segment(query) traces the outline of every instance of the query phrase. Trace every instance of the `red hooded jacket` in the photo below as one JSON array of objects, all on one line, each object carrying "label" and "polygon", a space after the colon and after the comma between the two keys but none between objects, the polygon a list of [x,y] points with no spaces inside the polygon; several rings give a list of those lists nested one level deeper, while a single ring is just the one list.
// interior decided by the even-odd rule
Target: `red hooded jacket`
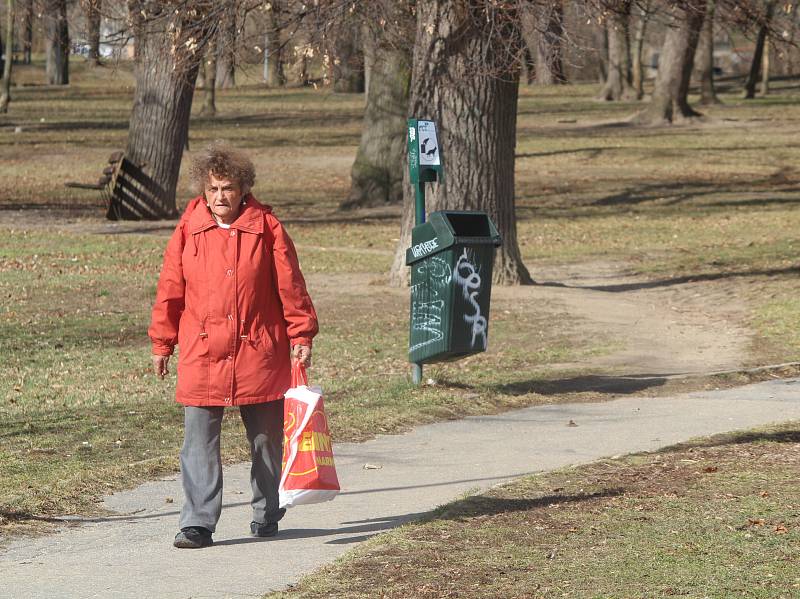
[{"label": "red hooded jacket", "polygon": [[248,194],[238,217],[228,230],[218,227],[202,196],[189,203],[167,246],[148,332],[154,355],[172,355],[175,345],[179,346],[178,379],[175,399],[184,405],[201,406],[227,406],[260,403],[280,399],[290,386],[290,344],[310,345],[318,329],[317,317],[300,270],[295,248],[289,236],[269,207],[261,204]]}]

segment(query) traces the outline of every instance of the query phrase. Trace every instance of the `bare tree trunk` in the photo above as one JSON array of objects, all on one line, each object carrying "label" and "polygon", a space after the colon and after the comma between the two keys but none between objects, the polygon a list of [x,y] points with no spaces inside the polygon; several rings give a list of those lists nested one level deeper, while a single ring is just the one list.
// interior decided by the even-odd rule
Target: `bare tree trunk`
[{"label": "bare tree trunk", "polygon": [[540,85],[562,84],[567,82],[563,67],[563,46],[564,30],[563,26],[564,12],[562,0],[550,0],[541,10],[536,63],[536,83]]},{"label": "bare tree trunk", "polygon": [[703,105],[711,105],[720,103],[715,91],[714,80],[714,32],[715,0],[708,0],[706,16],[701,31],[697,49],[698,67],[696,71],[696,77],[699,81],[701,96],[700,103]]},{"label": "bare tree trunk", "polygon": [[334,91],[342,93],[362,93],[364,89],[364,56],[360,37],[361,31],[361,25],[354,16],[341,25],[335,35],[332,70]]},{"label": "bare tree trunk", "polygon": [[629,25],[631,9],[631,0],[623,0],[614,6],[614,10],[609,13],[606,26],[608,33],[609,50],[608,73],[606,82],[597,99],[608,101],[629,100],[636,99],[636,93],[631,84],[630,47]]},{"label": "bare tree trunk", "polygon": [[533,84],[536,80],[536,63],[533,55],[538,52],[537,16],[531,4],[522,4],[520,10],[520,17],[521,33],[524,43],[523,47],[522,64],[525,76],[525,80],[528,85]]},{"label": "bare tree trunk", "polygon": [[[519,65],[509,63],[508,43],[521,43],[517,19],[504,19],[500,22],[490,21],[467,0],[418,0],[417,5],[417,30],[414,50],[409,109],[411,116],[435,120],[439,129],[439,140],[447,171],[446,182],[435,187],[429,198],[427,210],[458,209],[486,210],[498,227],[503,243],[497,254],[493,276],[494,282],[502,284],[531,283],[531,278],[522,261],[517,241],[514,196],[514,174]],[[404,263],[414,219],[414,194],[410,184],[404,185],[404,208],[401,235],[389,281],[395,285],[408,284],[408,271]],[[474,57],[481,57],[481,63],[476,71]],[[497,48],[497,40],[501,40],[505,47]],[[404,168],[404,177],[407,183],[408,173]]]},{"label": "bare tree trunk", "polygon": [[[348,198],[340,208],[349,209],[370,206],[401,203],[403,198],[403,176],[406,118],[408,108],[411,59],[408,51],[395,45],[376,40],[374,45],[375,59],[371,70],[370,83],[362,129],[362,135],[357,155],[351,170],[351,188]],[[372,31],[365,31],[365,35],[373,36]]]},{"label": "bare tree trunk", "polygon": [[216,80],[216,87],[225,90],[236,86],[235,78],[237,29],[237,2],[229,1],[226,6],[219,33],[217,37]]},{"label": "bare tree trunk", "polygon": [[141,5],[143,0],[127,0],[129,22],[131,23],[131,29],[133,41],[133,55],[134,63],[138,64],[140,56],[140,41],[143,34],[143,27],[144,23]]},{"label": "bare tree trunk", "polygon": [[0,81],[0,113],[7,113],[9,104],[11,100],[10,88],[12,68],[13,62],[12,53],[14,33],[14,0],[7,0],[6,26],[5,37],[8,43],[6,45],[6,58],[3,65],[2,78]]},{"label": "bare tree trunk", "polygon": [[101,18],[102,0],[85,0],[85,8],[87,24],[87,39],[89,47],[88,56],[88,61],[91,66],[98,66],[101,64],[100,59],[100,38]]},{"label": "bare tree trunk", "polygon": [[201,114],[205,116],[215,117],[217,110],[215,102],[217,67],[217,42],[218,36],[213,36],[209,43],[203,63],[204,79],[203,85],[205,91],[203,105],[201,109]]},{"label": "bare tree trunk", "polygon": [[282,4],[277,0],[272,2],[269,10],[265,49],[268,54],[267,58],[268,63],[266,84],[270,87],[282,87],[286,85],[286,77],[284,69],[285,59],[285,52],[283,44],[281,42],[282,18]]},{"label": "bare tree trunk", "polygon": [[764,48],[768,34],[770,24],[776,3],[775,0],[769,0],[765,6],[765,11],[764,20],[759,30],[748,76],[744,86],[744,99],[753,99],[755,96],[756,86],[759,79],[760,71],[762,65]]},{"label": "bare tree trunk", "polygon": [[370,84],[373,70],[375,66],[377,43],[369,27],[366,23],[362,23],[360,38],[362,41],[362,49],[364,60],[364,84],[365,102],[368,102]]},{"label": "bare tree trunk", "polygon": [[[205,31],[199,31],[202,15],[189,15],[189,11],[183,11],[180,16],[173,16],[168,10],[159,14],[150,14],[140,23],[139,52],[139,64],[136,70],[136,82],[125,158],[137,165],[144,165],[143,169],[157,187],[161,202],[168,212],[176,213],[176,187],[184,149],[188,139],[188,128],[195,81],[204,48],[200,46],[192,49],[191,40],[205,39]],[[177,41],[169,31],[179,31],[181,36]]]},{"label": "bare tree trunk", "polygon": [[760,93],[764,96],[769,93],[770,65],[770,48],[769,37],[765,41],[762,64],[761,77],[761,84]]},{"label": "bare tree trunk", "polygon": [[635,120],[643,124],[657,124],[673,122],[680,119],[701,116],[688,105],[688,93],[695,53],[705,14],[705,0],[680,0],[672,3],[673,11],[659,58],[659,65],[653,94],[650,105],[638,114]]},{"label": "bare tree trunk", "polygon": [[33,33],[34,11],[34,0],[27,0],[23,19],[23,64],[30,65],[32,61]]},{"label": "bare tree trunk", "polygon": [[57,85],[69,85],[69,36],[67,16],[67,0],[47,0],[43,16],[47,45],[46,76],[48,84]]},{"label": "bare tree trunk", "polygon": [[644,96],[644,73],[642,61],[642,57],[647,25],[651,15],[650,8],[650,0],[646,0],[643,4],[639,6],[637,22],[635,30],[634,42],[632,50],[632,86],[636,95],[636,99],[639,100]]}]

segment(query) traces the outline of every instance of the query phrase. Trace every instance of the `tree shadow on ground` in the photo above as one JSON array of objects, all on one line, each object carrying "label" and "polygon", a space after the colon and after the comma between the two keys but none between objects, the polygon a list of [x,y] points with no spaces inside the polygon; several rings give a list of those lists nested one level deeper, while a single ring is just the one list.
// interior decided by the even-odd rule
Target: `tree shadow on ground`
[{"label": "tree shadow on ground", "polygon": [[444,520],[460,520],[482,516],[491,516],[506,513],[525,511],[548,507],[554,504],[576,504],[597,499],[621,496],[626,492],[623,488],[611,488],[591,493],[555,494],[532,498],[504,498],[481,495],[469,497],[452,503],[444,507],[438,512],[434,512],[433,519]]},{"label": "tree shadow on ground", "polygon": [[665,453],[681,452],[694,448],[708,448],[741,445],[755,443],[779,443],[800,444],[800,424],[796,430],[765,431],[749,431],[719,435],[697,441],[690,441],[669,446],[659,451]]},{"label": "tree shadow on ground", "polygon": [[643,375],[615,376],[605,375],[585,375],[566,378],[545,380],[537,379],[515,382],[494,386],[494,390],[507,395],[517,396],[532,393],[549,396],[570,393],[576,393],[591,392],[613,394],[633,394],[650,388],[664,385],[667,379],[665,374],[645,374]]},{"label": "tree shadow on ground", "polygon": [[[638,205],[645,203],[659,201],[663,204],[668,205],[680,204],[690,199],[698,199],[703,196],[725,194],[742,194],[742,185],[732,182],[728,185],[721,185],[717,182],[684,182],[675,183],[659,182],[648,184],[638,184],[616,193],[597,199],[588,205],[601,207]],[[752,193],[758,185],[765,186],[765,190],[771,193],[792,192],[797,191],[797,186],[787,179],[785,168],[771,176],[750,182],[748,191]],[[762,200],[766,204],[771,202],[770,197]],[[713,205],[709,203],[699,205],[703,207]],[[730,200],[733,205],[740,204],[734,200]],[[759,200],[749,200],[756,204]]]},{"label": "tree shadow on ground", "polygon": [[648,281],[606,285],[591,285],[587,286],[571,285],[555,281],[541,281],[533,283],[537,286],[576,289],[581,289],[613,293],[625,292],[673,286],[697,282],[722,280],[741,277],[764,277],[796,274],[800,272],[800,266],[792,266],[783,268],[763,269],[695,274]]}]

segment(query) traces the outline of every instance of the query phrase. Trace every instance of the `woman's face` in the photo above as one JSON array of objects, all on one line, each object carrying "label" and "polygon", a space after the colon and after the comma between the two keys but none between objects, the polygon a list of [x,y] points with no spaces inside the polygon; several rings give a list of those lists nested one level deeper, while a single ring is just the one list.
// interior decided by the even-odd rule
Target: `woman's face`
[{"label": "woman's face", "polygon": [[219,221],[225,224],[232,224],[239,215],[242,200],[243,192],[238,182],[225,178],[217,178],[213,173],[209,173],[208,180],[205,187],[205,197],[208,204],[209,208]]}]

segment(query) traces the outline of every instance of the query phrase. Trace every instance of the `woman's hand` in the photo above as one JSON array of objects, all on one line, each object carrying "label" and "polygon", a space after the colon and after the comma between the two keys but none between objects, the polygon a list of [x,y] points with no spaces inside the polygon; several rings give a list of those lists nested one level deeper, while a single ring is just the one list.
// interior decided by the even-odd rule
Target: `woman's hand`
[{"label": "woman's hand", "polygon": [[291,357],[292,359],[292,365],[299,362],[303,367],[310,367],[311,363],[311,358],[312,352],[310,346],[298,344],[292,347]]},{"label": "woman's hand", "polygon": [[162,379],[169,373],[168,366],[170,356],[152,355],[152,359],[155,375]]}]

